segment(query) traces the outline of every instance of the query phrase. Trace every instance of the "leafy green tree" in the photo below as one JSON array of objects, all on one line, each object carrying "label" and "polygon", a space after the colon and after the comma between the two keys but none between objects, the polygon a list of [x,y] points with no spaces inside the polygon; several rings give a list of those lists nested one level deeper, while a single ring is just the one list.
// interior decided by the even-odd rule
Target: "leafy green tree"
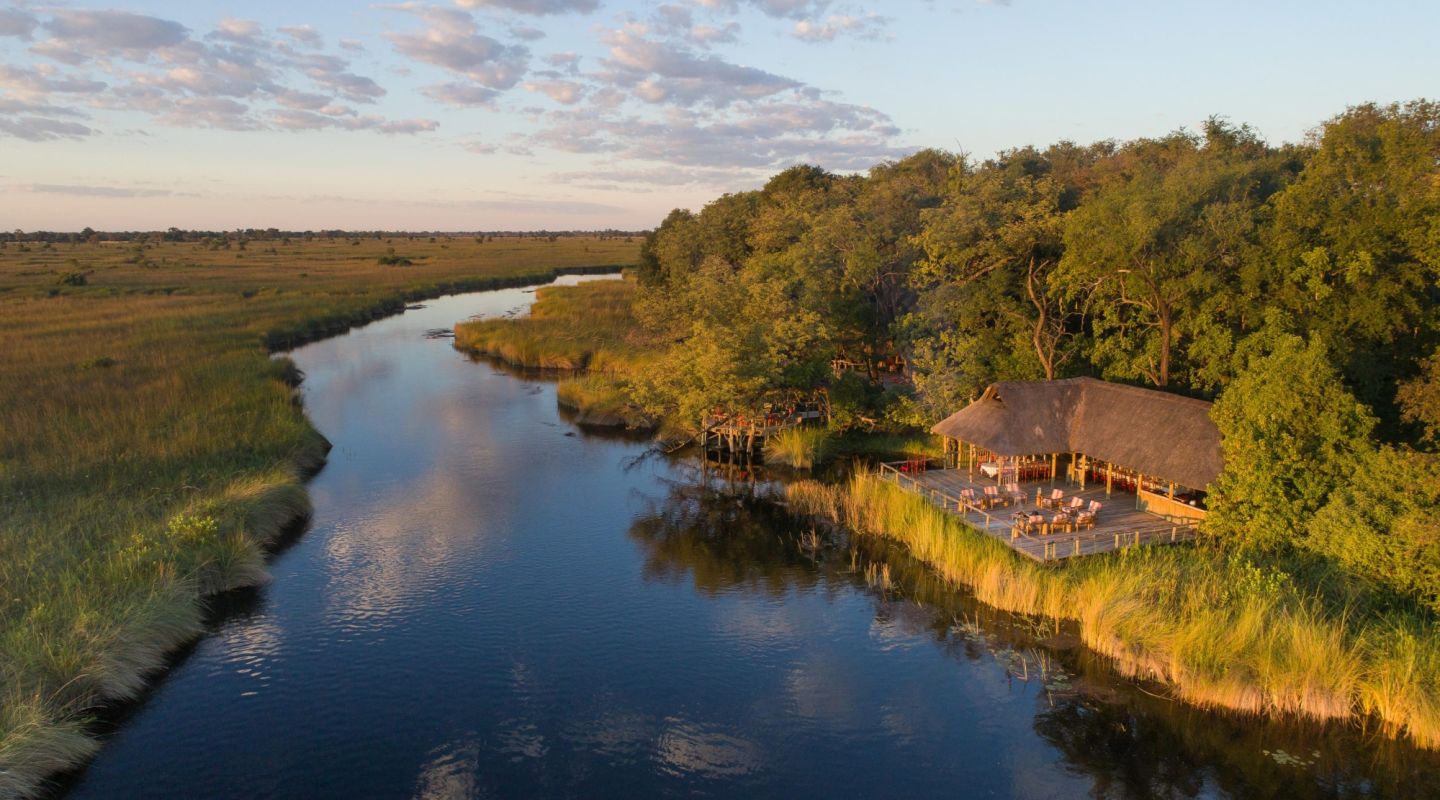
[{"label": "leafy green tree", "polygon": [[962,291],[942,292],[935,297],[947,300],[943,314],[958,314],[978,296],[987,297],[996,312],[992,322],[1007,333],[1000,340],[1027,339],[1040,375],[1053,380],[1059,367],[1074,354],[1072,310],[1051,286],[1050,277],[1062,254],[1062,185],[1049,175],[1049,163],[1028,149],[1005,154],[975,170],[958,169],[953,173],[951,189],[941,207],[925,214],[925,229],[918,239],[927,255],[917,272],[917,278],[926,288],[953,287]]},{"label": "leafy green tree", "polygon": [[1306,548],[1335,564],[1344,575],[1361,580],[1366,595],[1379,598],[1383,605],[1416,603],[1440,613],[1440,518],[1434,513],[1440,506],[1440,457],[1388,446],[1362,451],[1357,467],[1337,488],[1307,527]]},{"label": "leafy green tree", "polygon": [[1326,345],[1316,338],[1308,341],[1283,329],[1288,326],[1273,317],[1267,327],[1243,340],[1236,377],[1215,402],[1211,413],[1221,433],[1225,469],[1211,488],[1210,511],[1206,524],[1209,531],[1244,546],[1271,550],[1299,546],[1313,517],[1337,490],[1352,481],[1373,450],[1370,437],[1377,420],[1345,387]]},{"label": "leafy green tree", "polygon": [[[909,284],[911,271],[924,254],[916,238],[920,232],[925,211],[938,205],[955,156],[935,150],[924,150],[902,160],[875,166],[865,178],[844,184],[844,197],[815,219],[801,247],[812,295],[838,328],[837,335],[871,354],[885,352],[896,333],[894,326],[915,300]],[[871,380],[877,379],[873,357],[867,360]]]},{"label": "leafy green tree", "polygon": [[1400,105],[1354,107],[1325,124],[1301,175],[1274,201],[1274,225],[1269,234],[1273,265],[1260,285],[1268,302],[1291,313],[1330,345],[1350,382],[1362,399],[1389,415],[1394,399],[1394,386],[1435,343],[1440,324],[1440,167],[1440,105],[1427,100]]},{"label": "leafy green tree", "polygon": [[1431,445],[1440,445],[1440,349],[1420,364],[1420,374],[1400,385],[1397,397],[1403,420],[1421,427],[1425,438]]},{"label": "leafy green tree", "polygon": [[[1241,267],[1254,251],[1265,200],[1278,188],[1280,160],[1246,128],[1234,128],[1214,118],[1207,123],[1204,138],[1180,132],[1159,140],[1142,140],[1123,147],[1106,167],[1097,188],[1065,221],[1065,254],[1054,278],[1073,298],[1084,301],[1093,336],[1092,358],[1108,377],[1124,380],[1142,379],[1158,387],[1170,386],[1179,358],[1202,331],[1225,330],[1234,312]],[[1195,351],[1208,359],[1199,378],[1187,376],[1187,384],[1214,384],[1214,373],[1228,362],[1228,346],[1212,346]]]}]

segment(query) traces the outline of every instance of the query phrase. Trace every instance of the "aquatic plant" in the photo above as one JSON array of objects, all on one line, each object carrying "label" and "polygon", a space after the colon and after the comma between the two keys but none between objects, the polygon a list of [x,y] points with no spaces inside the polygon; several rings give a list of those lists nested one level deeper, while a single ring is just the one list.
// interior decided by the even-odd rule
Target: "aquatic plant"
[{"label": "aquatic plant", "polygon": [[772,437],[765,445],[765,456],[767,461],[787,465],[794,468],[808,470],[823,462],[829,455],[829,434],[826,429],[818,427],[796,427],[784,431]]}]

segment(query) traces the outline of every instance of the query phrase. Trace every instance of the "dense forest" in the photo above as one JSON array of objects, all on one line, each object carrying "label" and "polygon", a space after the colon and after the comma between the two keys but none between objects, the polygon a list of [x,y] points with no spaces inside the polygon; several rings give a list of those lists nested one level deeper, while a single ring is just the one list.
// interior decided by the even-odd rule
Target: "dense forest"
[{"label": "dense forest", "polygon": [[[1284,554],[1294,568],[1331,573],[1374,605],[1440,609],[1440,260],[1440,104],[1417,102],[1353,107],[1318,127],[1305,143],[1273,146],[1248,127],[1212,117],[1199,132],[1182,130],[1161,138],[1017,148],[984,160],[930,149],[859,175],[837,175],[808,165],[787,169],[756,191],[724,195],[695,212],[675,209],[643,243],[636,314],[646,330],[666,346],[628,388],[649,413],[693,421],[715,406],[753,410],[780,392],[824,385],[838,426],[925,427],[974,398],[990,381],[1089,375],[1211,399],[1224,442],[1227,471],[1211,489],[1209,531],[1244,548]],[[877,381],[876,363],[905,358],[910,381]],[[867,366],[835,376],[830,365],[836,357]]]}]

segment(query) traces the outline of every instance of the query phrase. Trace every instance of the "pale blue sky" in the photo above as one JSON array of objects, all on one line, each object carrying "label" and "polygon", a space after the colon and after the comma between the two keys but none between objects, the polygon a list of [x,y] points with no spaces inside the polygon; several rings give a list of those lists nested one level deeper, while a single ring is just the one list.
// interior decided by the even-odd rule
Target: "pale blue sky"
[{"label": "pale blue sky", "polygon": [[723,191],[753,188],[778,169],[801,161],[850,171],[930,145],[984,156],[1015,145],[1158,135],[1216,114],[1255,126],[1270,141],[1293,141],[1352,103],[1434,97],[1440,69],[1440,4],[1423,2],[1165,2],[741,0],[671,0],[668,4],[587,0],[438,0],[426,2],[42,2],[0,0],[0,228],[40,229],[197,227],[484,229],[649,227],[674,206],[697,207]]}]

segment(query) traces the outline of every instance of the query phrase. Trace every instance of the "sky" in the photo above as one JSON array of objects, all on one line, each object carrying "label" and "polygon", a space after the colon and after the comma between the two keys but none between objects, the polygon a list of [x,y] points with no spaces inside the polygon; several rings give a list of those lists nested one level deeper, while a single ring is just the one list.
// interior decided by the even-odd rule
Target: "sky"
[{"label": "sky", "polygon": [[46,2],[0,0],[0,228],[29,230],[236,229],[556,230],[654,227],[671,207],[698,208],[721,193],[757,188],[774,172],[801,162],[849,173],[931,146],[984,158],[1018,145],[1156,136],[1218,116],[1254,127],[1270,142],[1298,141],[1350,105],[1440,96],[1440,2],[1013,0],[668,0],[415,0],[381,3],[318,0]]}]

